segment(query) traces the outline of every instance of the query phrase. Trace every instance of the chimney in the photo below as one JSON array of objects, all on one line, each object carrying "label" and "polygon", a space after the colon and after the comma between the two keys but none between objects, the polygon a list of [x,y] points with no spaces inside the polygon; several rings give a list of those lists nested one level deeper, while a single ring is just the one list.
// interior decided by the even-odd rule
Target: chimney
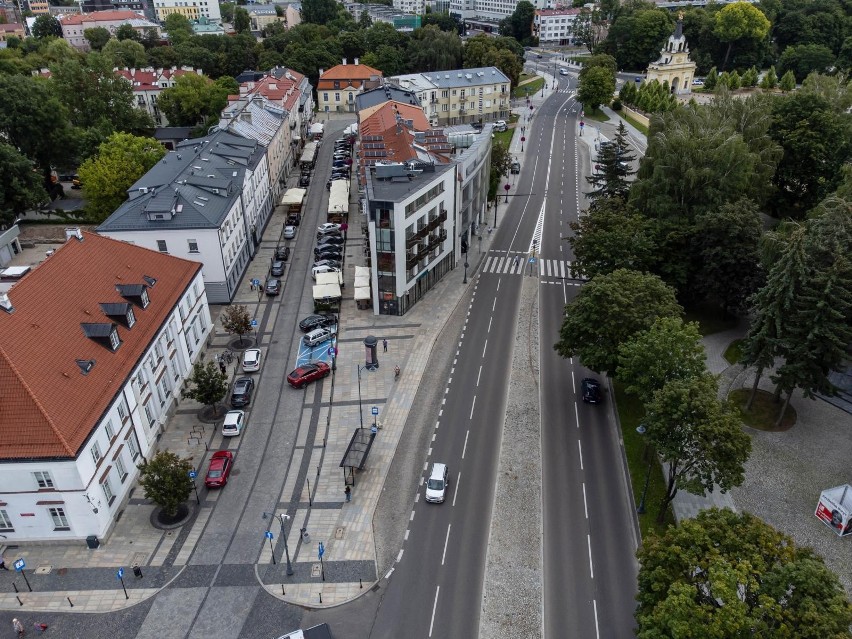
[{"label": "chimney", "polygon": [[14,312],[14,308],[9,297],[7,293],[3,292],[0,295],[0,308],[1,308],[8,313]]},{"label": "chimney", "polygon": [[360,58],[356,57],[354,59],[354,64],[357,65],[359,64],[359,59]]},{"label": "chimney", "polygon": [[73,237],[80,241],[84,240],[83,239],[81,230],[77,227],[66,227],[65,230],[66,241]]},{"label": "chimney", "polygon": [[321,77],[324,73],[324,69],[322,68],[320,68],[318,73],[318,77]]},{"label": "chimney", "polygon": [[347,58],[343,58],[342,61],[342,63],[344,66],[347,65]]}]

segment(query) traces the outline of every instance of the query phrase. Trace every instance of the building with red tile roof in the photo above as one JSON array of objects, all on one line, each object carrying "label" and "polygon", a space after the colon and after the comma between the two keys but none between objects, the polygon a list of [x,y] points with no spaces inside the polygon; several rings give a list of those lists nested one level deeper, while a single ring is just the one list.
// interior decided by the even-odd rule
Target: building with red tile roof
[{"label": "building with red tile roof", "polygon": [[10,36],[18,37],[19,39],[23,40],[26,36],[25,30],[23,25],[18,23],[13,22],[11,23],[6,23],[0,24],[0,42],[6,42]]},{"label": "building with red tile roof", "polygon": [[72,46],[84,51],[90,50],[90,45],[84,34],[86,29],[101,27],[107,29],[112,35],[122,24],[129,24],[142,37],[148,29],[153,29],[159,33],[159,25],[148,20],[143,14],[128,10],[107,10],[83,14],[77,13],[62,16],[60,20],[62,31],[62,37]]},{"label": "building with red tile roof", "polygon": [[203,75],[203,70],[191,67],[149,68],[130,68],[116,69],[116,73],[122,76],[131,84],[137,108],[146,110],[154,121],[157,127],[165,127],[169,126],[167,118],[160,110],[157,104],[160,93],[165,89],[175,86],[178,78],[183,75],[192,74]]},{"label": "building with red tile roof", "polygon": [[358,58],[354,58],[354,64],[349,64],[345,57],[341,64],[326,70],[320,69],[317,91],[317,102],[320,112],[356,112],[355,96],[364,91],[380,86],[383,75],[381,71],[360,63]]},{"label": "building with red tile roof", "polygon": [[212,325],[199,264],[77,229],[66,229],[67,243],[0,297],[0,461],[5,465],[0,486],[0,529],[8,540],[67,540],[107,534],[127,500],[139,463],[155,449],[157,438],[206,339]]}]

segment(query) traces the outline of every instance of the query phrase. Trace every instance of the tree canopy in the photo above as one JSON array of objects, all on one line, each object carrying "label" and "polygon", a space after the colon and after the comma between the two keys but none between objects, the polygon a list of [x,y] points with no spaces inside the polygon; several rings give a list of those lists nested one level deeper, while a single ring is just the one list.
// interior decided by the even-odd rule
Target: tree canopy
[{"label": "tree canopy", "polygon": [[177,78],[175,85],[162,91],[158,100],[158,105],[172,126],[197,126],[209,118],[217,117],[227,103],[228,89],[220,83],[211,81],[209,78],[195,74],[186,74]]},{"label": "tree canopy", "polygon": [[161,508],[165,514],[172,517],[176,515],[180,506],[187,500],[192,490],[192,484],[188,473],[194,469],[190,458],[181,458],[173,452],[166,450],[158,452],[150,461],[139,466],[139,483],[145,492],[145,496]]},{"label": "tree canopy", "polygon": [[26,211],[47,200],[48,196],[43,184],[42,176],[33,170],[32,162],[13,147],[0,141],[0,227],[5,228],[13,223],[18,216]]},{"label": "tree canopy", "polygon": [[605,68],[598,65],[581,71],[579,79],[577,98],[590,112],[598,109],[600,105],[609,105],[615,90],[615,74]]},{"label": "tree canopy", "polygon": [[721,41],[729,44],[720,68],[725,69],[732,50],[735,43],[745,40],[761,41],[767,37],[771,23],[762,12],[755,6],[747,2],[741,1],[728,4],[716,13],[714,33]]}]

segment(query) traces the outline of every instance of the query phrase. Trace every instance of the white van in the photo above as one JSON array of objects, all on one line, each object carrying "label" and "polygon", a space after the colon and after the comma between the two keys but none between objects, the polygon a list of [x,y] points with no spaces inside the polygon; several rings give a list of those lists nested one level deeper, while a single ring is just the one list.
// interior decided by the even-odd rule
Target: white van
[{"label": "white van", "polygon": [[331,327],[323,327],[312,330],[303,336],[303,341],[306,346],[312,347],[329,340],[333,338],[334,332]]},{"label": "white van", "polygon": [[425,498],[427,502],[434,503],[443,503],[445,500],[446,492],[449,482],[447,464],[435,462],[433,465],[428,479],[426,483],[426,489]]}]

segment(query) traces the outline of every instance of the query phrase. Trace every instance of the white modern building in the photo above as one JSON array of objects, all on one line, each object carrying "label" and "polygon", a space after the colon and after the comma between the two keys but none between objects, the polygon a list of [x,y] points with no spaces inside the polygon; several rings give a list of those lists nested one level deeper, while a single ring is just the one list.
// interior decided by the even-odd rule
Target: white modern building
[{"label": "white modern building", "polygon": [[579,7],[569,9],[539,9],[535,11],[532,32],[533,36],[538,38],[541,46],[549,45],[564,46],[570,45],[574,36],[575,22],[580,12]]},{"label": "white modern building", "polygon": [[6,543],[80,540],[107,537],[127,504],[139,465],[156,450],[157,440],[212,327],[199,264],[76,229],[66,229],[66,243],[0,297],[0,428],[0,531]]},{"label": "white modern building", "polygon": [[215,22],[221,22],[221,13],[218,0],[154,0],[154,9],[156,13],[156,17],[159,21],[163,22],[167,16],[176,13],[183,15],[192,21],[203,19]]},{"label": "white modern building", "polygon": [[128,190],[129,199],[96,229],[99,233],[165,253],[201,262],[206,294],[211,303],[228,303],[233,297],[251,258],[256,252],[273,207],[265,147],[257,142],[226,131],[219,131],[202,138],[191,139],[180,143]]}]

